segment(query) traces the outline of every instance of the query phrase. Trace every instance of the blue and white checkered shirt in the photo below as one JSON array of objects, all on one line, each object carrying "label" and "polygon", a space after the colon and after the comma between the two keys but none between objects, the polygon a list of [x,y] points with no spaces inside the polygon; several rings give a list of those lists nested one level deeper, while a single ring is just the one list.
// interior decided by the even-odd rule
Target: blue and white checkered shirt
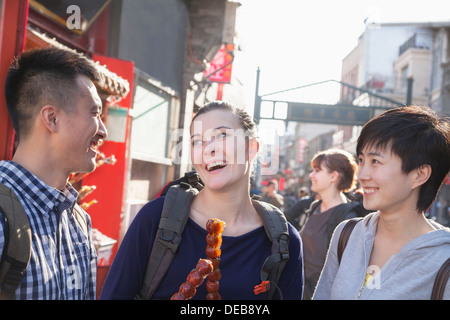
[{"label": "blue and white checkered shirt", "polygon": [[[11,161],[0,161],[0,182],[13,190],[24,207],[30,221],[32,236],[32,244],[31,259],[21,283],[16,292],[16,299],[28,299],[61,300],[96,299],[96,281],[97,259],[96,251],[91,238],[91,223],[90,218],[86,213],[88,224],[89,239],[87,239],[81,228],[75,219],[72,212],[78,193],[69,183],[61,191],[47,185],[35,176],[19,165]],[[0,257],[5,241],[4,237],[5,223],[0,215]]]}]

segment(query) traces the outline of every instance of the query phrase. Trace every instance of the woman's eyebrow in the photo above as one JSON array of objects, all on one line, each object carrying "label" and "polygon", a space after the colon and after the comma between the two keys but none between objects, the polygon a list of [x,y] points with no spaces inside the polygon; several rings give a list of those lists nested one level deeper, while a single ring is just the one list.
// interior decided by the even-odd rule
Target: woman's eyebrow
[{"label": "woman's eyebrow", "polygon": [[[368,156],[375,156],[384,157],[383,154],[377,151],[373,151],[369,152],[365,155]],[[358,155],[360,155],[364,156],[365,154],[363,152],[359,152]]]},{"label": "woman's eyebrow", "polygon": [[[220,126],[212,129],[208,129],[212,131],[217,131],[221,129],[227,129],[234,130],[234,128],[226,126]],[[197,136],[201,136],[203,134],[197,133],[195,135],[194,133],[191,137],[191,139]]]},{"label": "woman's eyebrow", "polygon": [[201,136],[201,134],[196,133],[198,134],[194,134],[191,136],[191,140],[192,139],[197,136]]},{"label": "woman's eyebrow", "polygon": [[226,129],[235,129],[227,126],[218,126],[220,127],[216,127],[216,128],[212,130]]}]

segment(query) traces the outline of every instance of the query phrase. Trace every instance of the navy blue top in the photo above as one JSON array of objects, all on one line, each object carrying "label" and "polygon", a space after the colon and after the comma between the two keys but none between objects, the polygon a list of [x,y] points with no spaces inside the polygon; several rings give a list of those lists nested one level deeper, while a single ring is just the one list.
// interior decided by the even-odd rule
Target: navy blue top
[{"label": "navy blue top", "polygon": [[[164,197],[160,197],[150,202],[143,207],[133,221],[123,240],[106,279],[101,294],[101,299],[133,299],[140,290],[160,219],[163,205]],[[253,287],[261,283],[260,271],[264,261],[271,253],[271,242],[262,226],[245,234],[237,237],[223,236],[222,250],[220,262],[221,277],[219,292],[223,300],[242,300],[265,299],[265,294],[254,295]],[[188,219],[181,243],[170,267],[152,299],[169,299],[174,293],[178,292],[179,287],[186,279],[190,271],[195,268],[199,259],[206,258],[206,229],[195,223],[192,219]],[[289,247],[290,259],[286,265],[278,284],[283,294],[283,299],[301,299],[303,283],[302,248],[299,233],[289,223],[290,243]],[[193,299],[205,299],[207,293],[204,283],[197,288],[197,292]]]}]

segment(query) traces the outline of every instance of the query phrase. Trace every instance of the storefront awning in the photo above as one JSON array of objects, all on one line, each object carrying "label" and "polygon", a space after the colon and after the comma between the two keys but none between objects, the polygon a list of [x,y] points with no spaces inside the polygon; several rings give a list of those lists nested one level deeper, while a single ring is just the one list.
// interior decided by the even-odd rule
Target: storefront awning
[{"label": "storefront awning", "polygon": [[[107,94],[121,98],[126,97],[130,90],[130,86],[127,80],[122,78],[115,73],[108,70],[107,66],[102,65],[98,62],[94,62],[97,68],[100,75],[100,82],[95,83],[98,89]],[[77,51],[62,44],[55,39],[50,37],[44,33],[42,33],[30,26],[28,26],[27,31],[27,48],[51,46],[75,52]]]}]

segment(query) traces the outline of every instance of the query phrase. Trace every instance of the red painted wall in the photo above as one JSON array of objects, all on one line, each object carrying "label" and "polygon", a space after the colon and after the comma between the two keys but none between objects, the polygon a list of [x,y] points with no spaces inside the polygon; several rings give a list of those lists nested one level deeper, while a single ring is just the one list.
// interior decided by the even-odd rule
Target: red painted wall
[{"label": "red painted wall", "polygon": [[0,160],[10,160],[12,157],[12,148],[14,133],[4,98],[4,89],[6,73],[14,56],[18,54],[23,50],[25,42],[26,28],[28,16],[28,0],[3,0],[1,4],[0,47],[0,88],[1,92],[0,107]]}]

